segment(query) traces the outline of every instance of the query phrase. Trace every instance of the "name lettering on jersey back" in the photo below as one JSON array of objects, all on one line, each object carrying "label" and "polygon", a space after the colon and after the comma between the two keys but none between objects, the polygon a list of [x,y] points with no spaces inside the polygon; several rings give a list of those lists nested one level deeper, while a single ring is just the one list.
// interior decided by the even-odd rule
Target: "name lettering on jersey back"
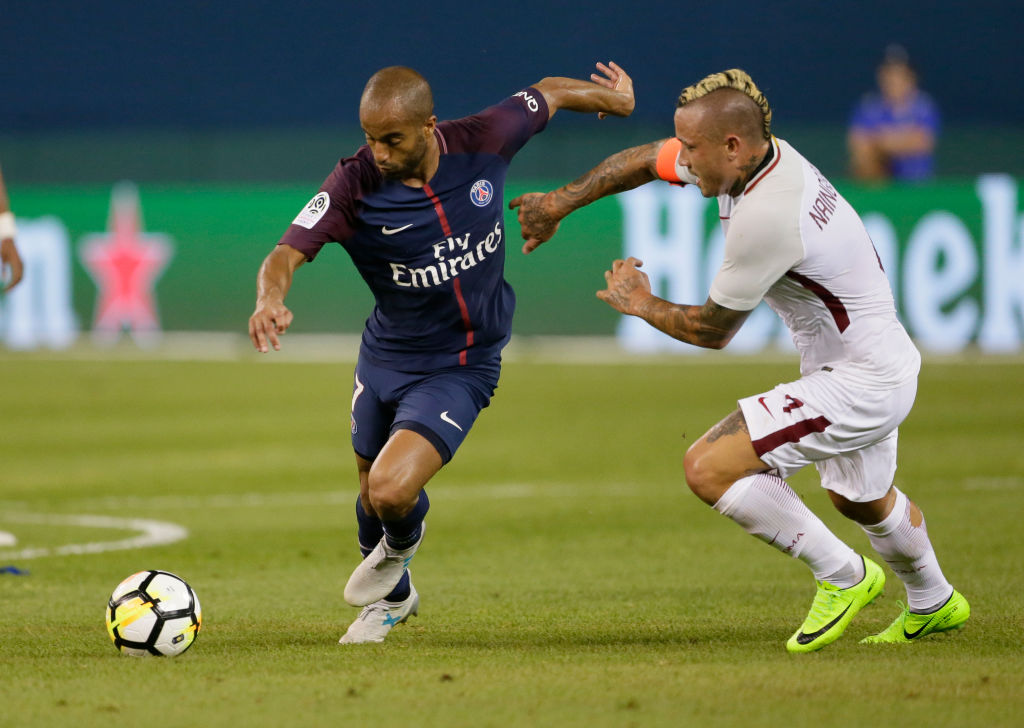
[{"label": "name lettering on jersey back", "polygon": [[470,232],[460,236],[451,236],[432,245],[434,256],[436,263],[419,268],[412,268],[404,264],[391,262],[394,283],[401,287],[427,288],[439,285],[478,265],[489,256],[500,249],[503,236],[500,220],[486,237],[472,244]]},{"label": "name lettering on jersey back", "polygon": [[837,207],[838,194],[834,187],[828,181],[816,168],[812,167],[818,181],[818,194],[808,213],[817,226],[821,231],[828,224]]}]

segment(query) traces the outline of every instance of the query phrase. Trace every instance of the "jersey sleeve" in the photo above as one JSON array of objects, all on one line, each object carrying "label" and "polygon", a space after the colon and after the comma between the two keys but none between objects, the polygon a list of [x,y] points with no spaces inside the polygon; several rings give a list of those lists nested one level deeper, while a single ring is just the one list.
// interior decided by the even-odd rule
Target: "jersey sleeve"
[{"label": "jersey sleeve", "polygon": [[288,245],[303,253],[308,261],[312,261],[324,245],[330,242],[343,242],[353,235],[356,227],[359,201],[365,192],[379,185],[380,178],[367,147],[361,147],[353,157],[342,159],[321,186],[317,194],[305,205],[279,240],[278,245]]},{"label": "jersey sleeve", "polygon": [[795,215],[788,215],[785,204],[776,204],[768,197],[756,209],[748,209],[731,220],[726,236],[723,262],[712,283],[709,296],[718,305],[737,311],[750,311],[758,305],[771,286],[804,258],[803,245]]},{"label": "jersey sleeve", "polygon": [[533,87],[528,87],[497,104],[469,117],[443,123],[441,128],[450,152],[480,152],[498,154],[508,161],[523,147],[530,138],[545,129],[549,116],[549,110],[543,95]]},{"label": "jersey sleeve", "polygon": [[697,179],[688,168],[678,165],[678,157],[682,144],[679,139],[674,137],[666,140],[657,153],[656,172],[659,178],[674,184],[682,185],[689,184],[695,184]]}]

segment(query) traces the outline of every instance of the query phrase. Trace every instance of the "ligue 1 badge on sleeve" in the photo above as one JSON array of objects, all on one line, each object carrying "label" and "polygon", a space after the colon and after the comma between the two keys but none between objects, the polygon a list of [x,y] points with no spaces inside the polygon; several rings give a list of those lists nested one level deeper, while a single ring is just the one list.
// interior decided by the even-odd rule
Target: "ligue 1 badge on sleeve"
[{"label": "ligue 1 badge on sleeve", "polygon": [[321,191],[311,199],[291,223],[308,229],[312,229],[328,209],[330,202],[329,192]]},{"label": "ligue 1 badge on sleeve", "polygon": [[472,186],[470,192],[470,198],[474,205],[478,207],[484,207],[489,204],[493,196],[493,186],[487,179],[482,179],[475,182]]}]

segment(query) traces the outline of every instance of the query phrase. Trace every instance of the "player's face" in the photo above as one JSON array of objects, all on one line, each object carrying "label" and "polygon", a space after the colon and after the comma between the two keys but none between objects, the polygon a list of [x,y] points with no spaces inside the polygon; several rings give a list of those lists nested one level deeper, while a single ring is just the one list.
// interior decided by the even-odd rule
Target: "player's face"
[{"label": "player's face", "polygon": [[678,159],[679,164],[688,168],[698,179],[697,185],[704,197],[715,197],[730,191],[736,181],[736,174],[730,163],[727,147],[724,142],[717,142],[706,136],[703,110],[695,107],[684,106],[677,109],[674,117],[676,134],[682,144]]},{"label": "player's face", "polygon": [[382,110],[369,112],[361,114],[361,122],[367,143],[370,148],[381,174],[387,179],[402,181],[413,178],[422,178],[429,148],[428,141],[436,123],[436,117],[432,116],[425,121],[419,122],[398,116],[390,111]]},{"label": "player's face", "polygon": [[877,74],[878,83],[884,97],[893,104],[898,104],[902,103],[913,94],[916,86],[916,77],[912,69],[905,65],[898,63],[889,63],[880,67]]}]

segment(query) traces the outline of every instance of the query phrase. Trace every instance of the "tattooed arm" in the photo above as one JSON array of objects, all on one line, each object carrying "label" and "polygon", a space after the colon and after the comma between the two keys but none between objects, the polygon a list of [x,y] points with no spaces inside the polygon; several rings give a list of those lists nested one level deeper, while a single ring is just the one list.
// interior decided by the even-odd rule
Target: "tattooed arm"
[{"label": "tattooed arm", "polygon": [[525,242],[522,252],[529,253],[551,238],[557,230],[560,220],[572,212],[603,197],[637,187],[657,178],[656,167],[658,152],[667,140],[663,139],[648,144],[623,150],[606,159],[593,169],[575,181],[548,193],[527,193],[512,200],[509,204],[510,209],[518,209],[518,217]]},{"label": "tattooed arm", "polygon": [[642,262],[630,256],[627,260],[615,260],[611,270],[605,272],[607,289],[597,292],[596,296],[622,313],[639,317],[654,327],[674,338],[699,347],[718,349],[724,348],[740,328],[751,312],[733,310],[719,305],[710,298],[701,306],[676,304],[653,295],[648,277],[638,269]]}]

